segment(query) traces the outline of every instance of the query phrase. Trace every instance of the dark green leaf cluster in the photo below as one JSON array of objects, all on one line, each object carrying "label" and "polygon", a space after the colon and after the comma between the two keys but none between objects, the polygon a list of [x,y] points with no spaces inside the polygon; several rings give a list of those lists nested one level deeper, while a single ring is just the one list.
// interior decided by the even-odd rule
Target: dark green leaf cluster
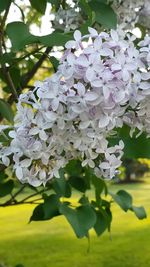
[{"label": "dark green leaf cluster", "polygon": [[[118,205],[125,211],[130,210],[134,212],[136,216],[140,219],[146,218],[146,214],[143,207],[136,207],[132,205],[132,197],[126,191],[120,190],[116,194],[108,193],[106,185],[104,181],[98,178],[92,173],[90,169],[82,168],[80,162],[73,160],[67,166],[65,170],[61,170],[61,179],[54,179],[51,184],[52,194],[43,194],[43,201],[35,208],[31,217],[29,221],[38,221],[49,220],[57,216],[64,215],[67,220],[71,226],[75,233],[78,238],[87,237],[89,236],[89,231],[93,228],[98,236],[102,234],[106,230],[110,231],[111,226],[112,218],[111,208],[112,200],[108,200],[107,195],[109,194]],[[74,188],[82,193],[81,198],[75,203],[69,200],[74,192]],[[91,189],[95,193],[92,199],[88,197],[88,190]]]},{"label": "dark green leaf cluster", "polygon": [[110,194],[115,202],[126,212],[129,210],[131,210],[136,215],[138,219],[142,219],[146,218],[146,213],[144,208],[142,207],[138,207],[134,206],[132,202],[133,202],[132,197],[130,194],[123,190],[119,190],[116,194],[110,193]]}]

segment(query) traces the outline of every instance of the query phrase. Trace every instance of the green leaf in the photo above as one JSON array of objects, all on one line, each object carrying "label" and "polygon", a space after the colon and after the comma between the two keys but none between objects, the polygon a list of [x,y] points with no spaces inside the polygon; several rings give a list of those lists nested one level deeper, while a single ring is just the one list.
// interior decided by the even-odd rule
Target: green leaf
[{"label": "green leaf", "polygon": [[62,170],[60,170],[60,178],[55,178],[52,185],[53,187],[53,188],[59,197],[70,197],[71,195],[71,188],[68,182],[65,178],[64,175],[64,171]]},{"label": "green leaf", "polygon": [[13,188],[14,188],[14,184],[13,180],[8,180],[8,181],[4,183],[0,183],[0,197],[4,197],[12,192]]},{"label": "green leaf", "polygon": [[12,123],[13,123],[13,119],[14,117],[13,112],[10,105],[2,99],[0,99],[0,114],[5,118]]},{"label": "green leaf", "polygon": [[6,28],[6,32],[8,36],[11,41],[13,50],[19,50],[24,48],[24,46],[29,44],[36,43],[40,43],[46,46],[52,47],[53,46],[64,46],[65,43],[72,38],[72,34],[69,34],[57,32],[56,31],[51,34],[43,36],[36,36],[31,34],[28,27],[25,23],[18,21],[10,23],[9,23]]},{"label": "green leaf", "polygon": [[84,193],[86,191],[87,187],[87,186],[85,181],[86,180],[81,177],[75,177],[73,176],[69,178],[69,182],[73,188],[74,188],[79,191]]},{"label": "green leaf", "polygon": [[68,161],[70,162],[66,165],[65,170],[69,176],[79,176],[83,171],[83,167],[82,169],[81,162],[78,160],[70,160],[72,161]]},{"label": "green leaf", "polygon": [[2,12],[6,9],[10,2],[10,0],[0,0],[0,14]]},{"label": "green leaf", "polygon": [[[137,139],[135,136],[131,138],[130,135],[130,128],[127,126],[125,126],[120,129],[117,129],[117,137],[116,137],[109,139],[109,142],[112,146],[120,142],[118,141],[122,139],[125,145],[124,149],[124,153],[123,157],[125,158],[129,158],[133,159],[138,158],[150,158],[150,138],[147,138],[146,134],[145,133],[141,134]],[[137,132],[136,133],[137,135]]]},{"label": "green leaf", "polygon": [[84,205],[77,208],[77,213],[78,219],[80,223],[80,226],[83,230],[84,228],[85,233],[88,233],[88,230],[92,228],[95,225],[96,221],[96,215],[94,209],[89,205]]},{"label": "green leaf", "polygon": [[61,214],[63,214],[66,218],[72,227],[75,233],[78,238],[81,238],[88,235],[88,231],[95,225],[96,221],[96,215],[93,209],[90,205],[82,206],[79,207],[75,209],[70,208],[67,204],[63,203],[60,207],[59,209]]},{"label": "green leaf", "polygon": [[30,219],[30,223],[32,221],[37,221],[44,220],[44,215],[43,204],[39,204],[38,207],[37,205],[33,211],[33,213]]},{"label": "green leaf", "polygon": [[143,219],[147,217],[146,211],[145,211],[144,207],[140,206],[142,207],[138,207],[132,206],[132,209],[130,209],[134,212],[138,219],[142,220]]},{"label": "green leaf", "polygon": [[100,178],[99,178],[94,175],[92,177],[92,182],[98,195],[102,195],[101,194],[104,190],[105,194],[106,196],[108,192],[107,191],[107,187],[105,181]]},{"label": "green leaf", "polygon": [[72,35],[70,34],[62,33],[58,32],[55,32],[51,33],[51,34],[39,37],[38,38],[39,42],[44,45],[47,46],[51,46],[49,47],[56,46],[64,46],[66,42],[70,40],[72,37]]},{"label": "green leaf", "polygon": [[96,17],[96,21],[102,25],[103,26],[107,28],[116,28],[117,24],[117,16],[111,6],[107,4],[100,2],[102,1],[94,0],[96,1],[91,1],[89,4],[91,7],[94,12],[95,10]]},{"label": "green leaf", "polygon": [[47,2],[52,3],[50,4],[55,5],[56,8],[59,8],[60,4],[61,1],[59,0],[47,0]]},{"label": "green leaf", "polygon": [[95,21],[95,12],[93,12],[89,4],[86,0],[80,0],[79,2],[79,6],[81,9],[83,13],[84,14],[88,17],[87,18],[85,21],[85,23],[84,23],[80,26],[80,30],[82,33],[83,34],[87,34],[88,32],[88,27],[91,26],[92,26],[92,25]]},{"label": "green leaf", "polygon": [[117,204],[126,212],[130,209],[132,208],[132,199],[131,195],[127,192],[123,190],[119,190],[116,194],[114,194],[110,192],[109,193]]},{"label": "green leaf", "polygon": [[97,0],[97,2],[105,4],[107,4],[108,1],[106,0]]},{"label": "green leaf", "polygon": [[11,137],[9,135],[9,131],[12,129],[11,126],[10,127],[6,129],[1,131],[0,134],[0,143],[3,143],[5,147],[6,146],[9,146],[10,145]]},{"label": "green leaf", "polygon": [[18,21],[10,23],[9,23],[6,28],[6,32],[8,36],[12,43],[12,46],[14,50],[19,50],[23,48],[24,48],[25,45],[28,44],[35,42],[38,42],[38,38],[37,37],[32,35],[29,31],[28,26],[22,22]]},{"label": "green leaf", "polygon": [[44,196],[44,203],[39,204],[34,210],[32,215],[30,219],[30,223],[32,221],[39,221],[52,219],[54,217],[59,215],[59,206],[60,204],[58,196],[55,194],[53,194],[49,196]]},{"label": "green leaf", "polygon": [[84,234],[88,234],[82,229],[81,230],[80,224],[78,220],[77,214],[76,210],[69,207],[68,206],[68,205],[64,203],[62,204],[61,205],[59,209],[60,213],[65,216],[67,220],[72,227],[77,237],[80,238],[84,236],[86,235]]},{"label": "green leaf", "polygon": [[96,223],[94,226],[95,231],[98,236],[99,236],[108,228],[108,224],[109,218],[107,218],[107,215],[99,211],[96,211],[97,218]]},{"label": "green leaf", "polygon": [[93,17],[92,16],[92,11],[90,7],[90,6],[86,0],[79,0],[79,5],[83,12],[88,15],[89,18]]},{"label": "green leaf", "polygon": [[89,201],[88,196],[87,198],[84,194],[79,200],[78,202],[83,205],[89,205]]},{"label": "green leaf", "polygon": [[16,87],[18,87],[21,80],[20,71],[19,69],[15,67],[11,67],[10,69],[9,67],[9,72],[12,79],[13,83],[15,86]]},{"label": "green leaf", "polygon": [[43,203],[44,216],[44,220],[47,220],[59,215],[60,214],[59,212],[59,208],[58,210],[60,203],[58,196],[55,194],[53,194],[45,198],[44,205]]},{"label": "green leaf", "polygon": [[51,64],[52,63],[55,73],[56,72],[59,65],[59,62],[55,57],[51,56],[50,59]]},{"label": "green leaf", "polygon": [[11,52],[7,53],[3,53],[5,54],[1,55],[0,62],[2,64],[9,63],[7,64],[12,64],[12,63],[16,58],[15,57],[15,53]]},{"label": "green leaf", "polygon": [[39,12],[43,14],[45,13],[47,2],[47,0],[30,0],[31,6]]},{"label": "green leaf", "polygon": [[0,172],[0,183],[2,183],[6,178],[7,180],[8,176],[5,172],[5,170],[4,170]]}]

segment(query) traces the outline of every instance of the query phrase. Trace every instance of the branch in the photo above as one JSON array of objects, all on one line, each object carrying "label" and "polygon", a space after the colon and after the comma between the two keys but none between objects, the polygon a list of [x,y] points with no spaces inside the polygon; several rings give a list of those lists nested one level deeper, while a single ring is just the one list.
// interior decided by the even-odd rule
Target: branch
[{"label": "branch", "polygon": [[45,192],[46,191],[50,190],[48,189],[42,189],[42,190],[30,195],[26,197],[19,202],[23,203],[27,201],[27,200],[33,197]]},{"label": "branch", "polygon": [[[25,87],[26,89],[26,87],[29,82],[33,77],[39,68],[42,64],[45,59],[46,59],[48,55],[51,50],[51,47],[50,47],[46,48],[46,49],[44,53],[40,58],[38,61],[29,72],[24,75],[20,85],[20,88],[17,88],[17,92],[20,93],[21,93],[21,92]],[[15,95],[11,95],[8,100],[8,103],[11,104],[13,103],[15,99],[14,96]]]},{"label": "branch", "polygon": [[[6,65],[2,63],[2,71],[5,78],[7,84],[10,88],[12,92],[13,97],[14,99],[18,99],[18,95],[16,89],[12,80],[9,72],[6,66],[4,66]],[[2,57],[2,52],[1,45],[0,43],[0,54]]]},{"label": "branch", "polygon": [[15,197],[17,196],[24,190],[26,186],[24,185],[13,195],[12,196],[12,200],[15,200],[16,202]]},{"label": "branch", "polygon": [[14,206],[18,205],[27,204],[39,204],[41,203],[36,201],[42,200],[42,198],[38,198],[32,201],[30,201],[22,202],[23,201],[9,203],[7,202],[6,202],[2,204],[0,204],[0,207]]},{"label": "branch", "polygon": [[22,192],[25,186],[25,184],[22,188],[21,186],[21,189],[18,190],[15,195],[11,196],[11,198],[5,202],[1,204],[0,203],[0,207],[12,206],[16,205],[27,204],[38,204],[36,203],[37,201],[42,199],[41,197],[39,198],[28,201],[30,199],[41,194],[42,193],[47,191],[51,189],[47,188],[48,189],[42,189],[42,190],[28,196],[19,201],[18,201],[15,199],[13,198],[15,197]]}]

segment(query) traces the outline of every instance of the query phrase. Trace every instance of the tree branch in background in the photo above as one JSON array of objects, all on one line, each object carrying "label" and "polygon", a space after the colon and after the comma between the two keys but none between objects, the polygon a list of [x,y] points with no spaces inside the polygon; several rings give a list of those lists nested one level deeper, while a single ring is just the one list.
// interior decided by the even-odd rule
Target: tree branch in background
[{"label": "tree branch in background", "polygon": [[42,197],[39,197],[35,199],[31,200],[29,199],[33,199],[31,198],[38,196],[43,193],[50,190],[49,188],[47,189],[43,189],[33,194],[29,195],[22,199],[18,201],[14,198],[17,196],[24,190],[25,186],[24,184],[14,195],[12,195],[10,199],[3,203],[0,203],[0,207],[13,206],[13,205],[28,204],[38,204],[36,203],[38,200],[42,200]]},{"label": "tree branch in background", "polygon": [[[23,89],[26,88],[29,82],[33,77],[39,68],[47,57],[50,51],[51,51],[51,47],[47,47],[45,51],[38,61],[37,62],[29,72],[24,75],[22,80],[20,84],[20,88],[17,88],[17,91],[19,95]],[[15,98],[13,94],[9,97],[8,102],[10,104],[12,104],[15,100]]]}]

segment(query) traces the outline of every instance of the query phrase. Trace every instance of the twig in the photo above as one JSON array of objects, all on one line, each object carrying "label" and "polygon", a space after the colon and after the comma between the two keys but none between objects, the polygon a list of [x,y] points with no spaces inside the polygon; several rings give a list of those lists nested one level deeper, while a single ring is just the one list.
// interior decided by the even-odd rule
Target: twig
[{"label": "twig", "polygon": [[31,196],[29,196],[26,197],[19,202],[23,203],[27,201],[25,200],[27,200],[42,193],[49,190],[50,189],[42,189],[42,190],[30,195]]},{"label": "twig", "polygon": [[36,202],[43,199],[41,198],[36,199],[31,201],[21,202],[23,201],[9,203],[7,202],[0,204],[0,207],[14,206],[18,205],[27,204],[40,204],[40,202]]},{"label": "twig", "polygon": [[47,190],[51,190],[49,188],[45,189],[42,189],[42,190],[28,196],[19,201],[18,201],[15,199],[13,198],[15,197],[22,192],[25,186],[24,186],[18,191],[17,191],[15,195],[11,196],[11,198],[7,201],[1,204],[0,203],[0,207],[12,206],[14,205],[29,204],[38,204],[35,202],[42,199],[41,197],[39,198],[28,201],[27,200],[34,197],[35,196],[37,196],[44,192],[49,191]]},{"label": "twig", "polygon": [[15,197],[19,195],[25,188],[27,186],[23,185],[13,196],[12,194],[13,199],[15,199]]},{"label": "twig", "polygon": [[[42,55],[38,61],[29,72],[24,75],[22,80],[20,84],[20,88],[17,89],[18,93],[21,93],[22,89],[26,88],[26,85],[27,87],[29,81],[30,81],[37,71],[42,64],[45,59],[46,59],[48,55],[51,50],[51,47],[50,47],[46,48],[46,49],[43,55]],[[14,96],[15,95],[11,95],[8,100],[8,103],[11,104],[13,103],[15,99]]]}]

